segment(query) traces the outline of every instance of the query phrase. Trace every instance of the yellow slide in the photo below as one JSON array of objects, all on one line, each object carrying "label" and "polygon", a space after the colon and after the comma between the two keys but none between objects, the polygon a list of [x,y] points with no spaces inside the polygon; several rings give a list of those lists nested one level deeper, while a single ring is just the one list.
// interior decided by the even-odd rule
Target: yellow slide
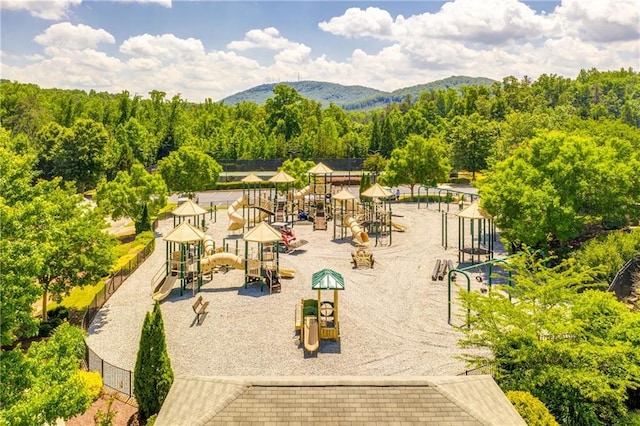
[{"label": "yellow slide", "polygon": [[318,350],[319,346],[318,330],[318,326],[317,317],[313,316],[306,316],[304,319],[304,347],[307,351],[312,353]]},{"label": "yellow slide", "polygon": [[308,185],[299,191],[294,192],[294,199],[300,199],[304,198],[305,195],[309,194],[310,190],[310,185]]},{"label": "yellow slide", "polygon": [[201,260],[201,267],[203,273],[208,273],[213,267],[218,266],[226,265],[234,268],[244,270],[244,262],[243,258],[234,254],[226,252],[216,253],[205,258]]},{"label": "yellow slide", "polygon": [[152,297],[154,301],[160,301],[166,298],[170,293],[172,289],[174,284],[178,277],[178,275],[169,275],[164,278],[156,288],[154,293]]},{"label": "yellow slide", "polygon": [[246,201],[245,197],[241,197],[231,204],[228,208],[228,214],[230,221],[228,228],[230,231],[241,229],[243,228],[246,222],[245,220],[238,212],[239,209],[246,205]]},{"label": "yellow slide", "polygon": [[407,230],[407,226],[402,224],[397,223],[392,221],[391,223],[394,229],[400,232],[404,232]]},{"label": "yellow slide", "polygon": [[369,245],[369,238],[367,233],[363,230],[354,217],[347,217],[344,221],[344,226],[351,228],[354,239],[358,244],[363,245]]},{"label": "yellow slide", "polygon": [[295,276],[296,271],[294,269],[280,268],[278,269],[278,273],[281,277],[286,278],[294,278]]}]

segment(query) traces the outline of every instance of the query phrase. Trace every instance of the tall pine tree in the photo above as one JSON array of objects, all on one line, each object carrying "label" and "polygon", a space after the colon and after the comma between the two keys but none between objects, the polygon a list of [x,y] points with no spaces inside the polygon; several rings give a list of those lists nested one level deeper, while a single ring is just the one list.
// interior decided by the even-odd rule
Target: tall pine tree
[{"label": "tall pine tree", "polygon": [[153,312],[146,314],[142,329],[139,349],[134,372],[134,392],[139,408],[139,417],[145,419],[159,412],[173,382],[174,376],[166,348],[166,344],[163,321],[159,303],[155,303]]}]

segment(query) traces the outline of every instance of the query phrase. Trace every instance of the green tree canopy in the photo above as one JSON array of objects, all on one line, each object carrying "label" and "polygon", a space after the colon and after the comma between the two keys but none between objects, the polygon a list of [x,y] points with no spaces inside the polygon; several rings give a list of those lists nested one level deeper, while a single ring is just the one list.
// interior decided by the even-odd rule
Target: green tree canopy
[{"label": "green tree canopy", "polygon": [[632,311],[616,300],[612,293],[584,289],[592,285],[592,280],[588,271],[575,268],[573,262],[565,261],[552,268],[544,267],[544,261],[530,253],[510,257],[506,268],[512,272],[513,286],[495,286],[487,296],[478,292],[462,293],[463,307],[472,313],[468,318],[469,327],[462,330],[466,336],[458,342],[464,348],[474,350],[463,357],[474,366],[490,366],[496,380],[504,391],[515,390],[527,391],[542,400],[561,424],[582,425],[607,425],[625,414],[628,391],[640,386],[640,327],[640,313]]},{"label": "green tree canopy", "polygon": [[383,176],[383,182],[390,186],[395,186],[405,184],[411,186],[411,195],[413,196],[415,184],[435,185],[439,181],[444,181],[450,169],[447,153],[446,145],[437,138],[426,139],[417,135],[410,135],[407,139],[407,143],[405,147],[401,149],[395,149],[392,153],[391,157],[387,164],[385,173]]},{"label": "green tree canopy", "polygon": [[212,158],[195,147],[191,146],[184,146],[176,151],[174,151],[158,163],[158,172],[163,178],[170,192],[187,193],[191,195],[196,192],[211,189],[215,186],[220,173],[222,172],[222,167]]},{"label": "green tree canopy", "polygon": [[483,206],[494,218],[504,237],[510,241],[521,241],[534,247],[545,247],[551,239],[558,239],[561,243],[579,235],[585,224],[593,223],[614,224],[625,224],[629,217],[638,218],[637,201],[640,197],[640,161],[631,141],[615,138],[599,142],[593,137],[573,135],[554,131],[535,138],[515,150],[513,155],[495,165],[480,188]]},{"label": "green tree canopy", "polygon": [[79,328],[73,327],[64,322],[55,331],[51,339],[32,344],[26,354],[19,348],[9,351],[3,351],[0,360],[2,380],[0,384],[0,397],[2,404],[0,411],[0,425],[29,426],[49,424],[55,424],[57,418],[67,419],[84,412],[90,405],[92,401],[85,382],[79,373],[85,350],[82,332]]},{"label": "green tree canopy", "polygon": [[314,162],[310,160],[301,160],[299,157],[294,159],[289,159],[284,161],[278,171],[284,171],[296,180],[293,184],[295,188],[300,189],[304,187],[309,184],[309,178],[308,171],[315,166]]},{"label": "green tree canopy", "polygon": [[119,172],[114,180],[110,182],[103,181],[98,185],[96,200],[101,209],[108,213],[115,220],[125,217],[129,217],[134,220],[136,233],[144,232],[151,229],[150,217],[156,216],[160,209],[166,205],[167,199],[167,187],[161,176],[157,174],[149,174],[141,164],[133,164],[130,173],[123,171]]}]

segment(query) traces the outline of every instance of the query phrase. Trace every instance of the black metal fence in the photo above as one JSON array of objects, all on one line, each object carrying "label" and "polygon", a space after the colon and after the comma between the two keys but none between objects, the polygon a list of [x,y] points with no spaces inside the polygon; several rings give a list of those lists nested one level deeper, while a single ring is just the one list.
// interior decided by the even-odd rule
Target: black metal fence
[{"label": "black metal fence", "polygon": [[618,300],[621,300],[629,296],[630,296],[633,283],[633,278],[635,273],[640,273],[640,255],[629,260],[625,264],[617,273],[613,279],[608,289],[608,291],[614,292]]},{"label": "black metal fence", "polygon": [[[225,172],[246,172],[269,171],[274,171],[281,167],[285,159],[268,159],[262,160],[258,159],[250,160],[223,160],[217,160]],[[365,158],[329,158],[325,159],[319,158],[309,159],[316,163],[321,162],[334,170],[338,171],[361,170]]]},{"label": "black metal fence", "polygon": [[[112,295],[122,284],[147,258],[153,251],[155,247],[155,239],[153,239],[132,259],[122,268],[108,278],[104,286],[94,297],[84,314],[82,320],[82,329],[86,331],[100,309]],[[88,370],[99,372],[103,380],[103,385],[108,388],[119,392],[130,397],[133,396],[133,372],[113,365],[105,361],[89,348],[85,341],[86,353],[85,363]],[[157,218],[153,223],[153,231],[157,230],[158,222]]]}]

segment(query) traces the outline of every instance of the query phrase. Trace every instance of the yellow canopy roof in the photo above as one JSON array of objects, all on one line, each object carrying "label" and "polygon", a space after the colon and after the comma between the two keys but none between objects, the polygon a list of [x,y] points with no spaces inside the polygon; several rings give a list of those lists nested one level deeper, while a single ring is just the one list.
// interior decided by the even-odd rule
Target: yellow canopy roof
[{"label": "yellow canopy roof", "polygon": [[202,208],[190,199],[189,199],[172,211],[172,214],[176,216],[197,216],[202,215],[207,213],[208,211]]},{"label": "yellow canopy roof", "polygon": [[259,177],[252,173],[241,179],[242,182],[249,183],[259,183],[264,181]]},{"label": "yellow canopy roof", "polygon": [[478,202],[474,202],[465,208],[461,211],[457,213],[457,216],[464,218],[473,219],[491,219],[491,217],[485,210],[480,207]]},{"label": "yellow canopy roof", "polygon": [[294,178],[285,172],[284,171],[280,171],[269,179],[268,181],[274,183],[288,183],[293,182],[296,180]]},{"label": "yellow canopy roof", "polygon": [[187,222],[183,222],[167,234],[163,239],[165,241],[175,242],[179,243],[183,243],[194,242],[202,240],[205,238],[205,233]]},{"label": "yellow canopy roof", "polygon": [[380,185],[380,184],[376,183],[373,185],[361,194],[361,196],[369,197],[374,198],[384,198],[391,197],[393,194],[385,189]]},{"label": "yellow canopy roof", "polygon": [[331,197],[333,198],[332,199],[340,201],[343,201],[355,199],[355,197],[352,193],[345,189],[343,189]]},{"label": "yellow canopy roof", "polygon": [[266,222],[261,222],[257,226],[246,232],[243,236],[243,240],[246,241],[264,243],[280,241],[282,238],[282,234],[278,231],[272,227]]},{"label": "yellow canopy roof", "polygon": [[309,174],[330,174],[334,172],[333,170],[321,162],[317,164],[308,171]]}]

